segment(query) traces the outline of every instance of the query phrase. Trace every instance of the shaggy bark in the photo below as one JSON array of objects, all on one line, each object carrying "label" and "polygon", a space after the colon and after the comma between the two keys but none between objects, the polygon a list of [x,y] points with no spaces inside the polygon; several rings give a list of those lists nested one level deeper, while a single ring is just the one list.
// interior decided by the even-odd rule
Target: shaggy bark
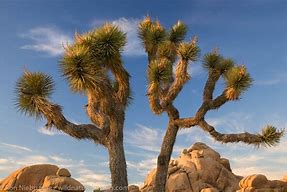
[{"label": "shaggy bark", "polygon": [[112,186],[112,191],[118,191],[127,192],[128,190],[127,172],[126,169],[126,163],[123,144],[123,140],[124,139],[120,138],[116,140],[114,140],[110,143],[109,144],[108,148],[109,156],[109,165],[111,174]]},{"label": "shaggy bark", "polygon": [[157,169],[155,181],[155,185],[154,187],[156,192],[164,192],[165,190],[167,176],[169,163],[173,149],[174,144],[176,140],[177,133],[179,128],[178,126],[174,124],[174,120],[178,119],[179,117],[179,113],[177,109],[173,106],[171,105],[167,107],[167,112],[170,120],[169,121],[168,127],[161,146],[161,150],[159,155],[158,158],[157,165]]}]

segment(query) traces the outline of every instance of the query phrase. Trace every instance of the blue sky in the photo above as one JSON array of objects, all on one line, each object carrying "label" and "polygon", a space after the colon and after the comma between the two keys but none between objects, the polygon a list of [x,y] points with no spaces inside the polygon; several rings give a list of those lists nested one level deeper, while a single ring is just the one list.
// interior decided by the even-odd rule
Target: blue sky
[{"label": "blue sky", "polygon": [[[180,19],[189,26],[188,40],[194,35],[198,36],[202,55],[217,46],[223,55],[234,58],[238,64],[245,64],[255,80],[250,90],[242,96],[241,100],[227,104],[219,110],[208,114],[207,120],[223,132],[240,132],[245,131],[256,132],[267,124],[274,124],[280,128],[287,127],[286,93],[287,77],[287,38],[286,34],[287,26],[287,2],[282,0],[244,0],[240,1],[206,0],[150,1],[152,0],[128,1],[123,0],[115,1],[108,0],[102,1],[44,0],[40,1],[2,0],[0,4],[0,66],[2,66],[0,80],[0,178],[4,178],[12,171],[23,166],[36,163],[50,163],[69,168],[73,175],[89,188],[109,185],[108,157],[105,149],[87,141],[77,141],[61,133],[43,130],[44,121],[38,121],[20,114],[15,108],[15,83],[25,68],[34,71],[42,71],[52,75],[57,84],[52,100],[63,106],[65,115],[71,120],[77,123],[89,122],[85,115],[84,108],[86,97],[71,93],[59,71],[58,62],[63,51],[62,44],[71,41],[75,32],[84,32],[108,21],[117,25],[128,34],[128,42],[123,55],[126,68],[130,72],[134,99],[127,111],[125,126],[125,145],[128,168],[129,182],[139,184],[143,183],[145,175],[155,165],[156,159],[167,122],[166,115],[156,116],[151,113],[145,96],[146,86],[145,72],[147,64],[147,59],[136,33],[137,23],[147,14],[160,20],[167,28]],[[197,128],[182,130],[178,137],[173,155],[175,158],[184,147],[188,147],[197,141],[205,142],[220,152],[224,157],[229,158],[234,172],[241,175],[256,173],[266,174],[269,178],[278,179],[286,174],[287,166],[286,162],[287,142],[285,137],[277,148],[265,149],[258,149],[242,144],[234,144],[222,145],[214,141]],[[201,92],[207,76],[199,61],[191,64],[190,70],[192,79],[184,89],[176,101],[182,117],[191,116],[201,103]],[[223,82],[220,82],[215,93],[221,93]]]}]

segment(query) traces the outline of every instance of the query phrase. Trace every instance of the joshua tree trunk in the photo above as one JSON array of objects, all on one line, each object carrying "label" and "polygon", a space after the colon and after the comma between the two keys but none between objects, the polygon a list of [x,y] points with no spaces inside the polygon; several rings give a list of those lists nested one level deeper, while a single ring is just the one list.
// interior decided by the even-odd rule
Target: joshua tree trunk
[{"label": "joshua tree trunk", "polygon": [[112,191],[116,191],[127,192],[128,190],[128,183],[127,176],[126,163],[124,150],[123,141],[123,131],[124,121],[124,112],[119,112],[116,118],[111,120],[111,127],[110,127],[113,132],[113,134],[110,133],[109,140],[107,147],[109,154],[109,160],[112,184]]},{"label": "joshua tree trunk", "polygon": [[110,143],[109,148],[108,146],[109,156],[110,168],[112,183],[112,190],[114,191],[118,191],[127,192],[128,190],[128,184],[127,177],[126,164],[124,150],[123,144],[123,140],[122,139],[118,140],[118,141]]},{"label": "joshua tree trunk", "polygon": [[166,134],[163,141],[160,153],[158,157],[157,166],[156,178],[155,187],[155,191],[158,192],[164,192],[165,190],[166,181],[168,170],[169,163],[173,149],[174,144],[176,139],[176,137],[178,130],[178,126],[174,126],[170,124],[168,127]]},{"label": "joshua tree trunk", "polygon": [[174,120],[178,119],[179,118],[179,114],[177,110],[177,109],[170,105],[167,109],[168,114],[170,119],[168,127],[161,146],[161,150],[159,156],[158,155],[157,167],[155,189],[156,192],[165,192],[166,181],[167,177],[169,163],[172,153],[174,144],[175,144],[177,134],[179,127],[174,124]]}]

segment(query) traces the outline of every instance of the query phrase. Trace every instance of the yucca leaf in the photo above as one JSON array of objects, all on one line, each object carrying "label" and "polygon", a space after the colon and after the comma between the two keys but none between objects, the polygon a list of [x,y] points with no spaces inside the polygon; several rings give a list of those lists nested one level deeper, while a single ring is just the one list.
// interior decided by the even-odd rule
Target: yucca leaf
[{"label": "yucca leaf", "polygon": [[227,98],[231,100],[235,100],[238,99],[239,95],[240,95],[250,87],[253,81],[245,66],[235,66],[237,67],[233,67],[227,71],[224,75],[225,82],[226,86],[226,94]]},{"label": "yucca leaf", "polygon": [[95,60],[92,59],[89,52],[89,48],[82,44],[76,44],[72,46],[66,46],[65,53],[60,63],[60,68],[63,74],[67,80],[72,91],[77,92],[84,92],[88,89],[93,89],[104,80],[104,72],[99,63],[95,63]]},{"label": "yucca leaf", "polygon": [[203,67],[208,70],[213,69],[217,66],[219,66],[221,61],[222,61],[222,56],[221,56],[215,51],[213,51],[213,52],[205,54],[203,60]]},{"label": "yucca leaf", "polygon": [[148,71],[148,77],[150,82],[158,82],[158,83],[162,82],[166,83],[169,82],[172,77],[172,64],[169,60],[162,58],[164,59],[157,59],[152,61],[149,66]]},{"label": "yucca leaf", "polygon": [[178,20],[177,24],[174,25],[171,30],[169,36],[169,40],[174,43],[178,43],[184,40],[185,36],[187,32],[187,28],[185,24],[183,22],[179,21]]},{"label": "yucca leaf", "polygon": [[284,129],[280,130],[277,130],[276,127],[269,125],[267,125],[262,131],[260,135],[259,135],[262,141],[261,143],[258,143],[258,145],[272,146],[277,146],[275,145],[279,144],[280,140],[284,135],[285,131]]},{"label": "yucca leaf", "polygon": [[235,66],[235,62],[230,58],[221,58],[219,64],[218,62],[216,66],[215,64],[215,68],[220,71],[221,75],[222,74],[226,72],[230,69]]},{"label": "yucca leaf", "polygon": [[138,31],[138,35],[139,37],[142,41],[144,46],[146,47],[147,45],[146,38],[147,40],[147,34],[149,33],[152,23],[151,18],[148,16],[144,18],[139,24]]},{"label": "yucca leaf", "polygon": [[175,62],[176,58],[176,50],[177,46],[173,43],[169,41],[164,41],[166,42],[161,43],[159,46],[157,50],[157,54],[158,58],[165,58],[169,59],[172,63]]},{"label": "yucca leaf", "polygon": [[145,47],[147,52],[150,53],[162,43],[166,40],[167,35],[165,30],[162,25],[158,22],[153,22],[147,29],[147,30],[145,33],[143,41],[145,43]]},{"label": "yucca leaf", "polygon": [[101,27],[94,30],[86,34],[83,43],[89,47],[89,50],[92,54],[95,60],[110,60],[114,58],[119,56],[120,52],[122,52],[124,47],[126,43],[126,34],[121,31],[118,27],[112,24],[107,23]]},{"label": "yucca leaf", "polygon": [[191,42],[188,43],[184,42],[180,43],[177,49],[177,52],[180,57],[184,60],[194,61],[197,60],[200,51],[198,46],[197,45],[197,41],[195,37]]},{"label": "yucca leaf", "polygon": [[31,116],[40,117],[41,113],[38,106],[38,102],[42,99],[44,99],[49,98],[53,91],[54,87],[54,83],[51,77],[50,76],[40,72],[34,72],[34,73],[27,71],[25,71],[23,75],[18,80],[16,84],[16,92],[17,96],[16,101],[16,105],[17,109],[27,115]]}]

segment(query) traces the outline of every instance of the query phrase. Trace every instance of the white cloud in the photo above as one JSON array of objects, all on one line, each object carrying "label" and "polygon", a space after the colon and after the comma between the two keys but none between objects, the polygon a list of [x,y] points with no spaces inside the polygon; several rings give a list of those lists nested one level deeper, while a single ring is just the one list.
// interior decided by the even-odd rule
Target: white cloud
[{"label": "white cloud", "polygon": [[1,158],[0,160],[0,164],[5,164],[9,162],[9,160],[7,159]]},{"label": "white cloud", "polygon": [[44,127],[43,127],[39,129],[38,128],[38,132],[44,135],[52,136],[56,135],[60,135],[64,133],[61,133],[61,132],[54,129],[48,129]]},{"label": "white cloud", "polygon": [[63,50],[63,45],[67,44],[68,42],[72,42],[72,38],[59,30],[53,27],[39,27],[31,29],[28,33],[27,33],[20,35],[23,37],[31,40],[33,42],[30,44],[28,44],[21,47],[23,49],[27,49],[35,51],[40,52],[46,53],[51,56],[57,56],[63,53],[64,49]]},{"label": "white cloud", "polygon": [[201,64],[197,62],[193,62],[192,64],[191,62],[189,69],[188,67],[188,71],[192,78],[193,77],[194,77],[202,74],[204,71]]},{"label": "white cloud", "polygon": [[78,170],[78,176],[77,180],[79,181],[86,186],[88,186],[94,189],[101,188],[105,188],[108,186],[110,186],[110,175],[108,174],[103,173],[103,174],[96,173],[93,171],[89,169],[82,167]]},{"label": "white cloud", "polygon": [[127,166],[129,169],[133,169],[135,170],[141,175],[145,177],[148,173],[150,171],[155,168],[156,168],[157,160],[157,158],[155,157],[153,158],[149,158],[139,161],[140,162],[127,161]]},{"label": "white cloud", "polygon": [[122,17],[124,18],[119,18],[118,20],[114,20],[112,23],[118,26],[119,26],[120,29],[126,33],[127,33],[127,44],[124,49],[124,54],[128,56],[136,56],[145,55],[145,53],[140,40],[138,37],[137,33],[138,25],[140,21],[139,19],[129,19]]},{"label": "white cloud", "polygon": [[52,156],[49,156],[49,158],[58,163],[65,164],[73,162],[72,161],[72,159],[68,159],[58,156],[54,155],[50,155]]},{"label": "white cloud", "polygon": [[133,131],[131,132],[127,132],[127,140],[126,138],[127,144],[150,152],[159,152],[161,139],[163,135],[158,129],[150,128],[143,125],[137,124],[137,128]]},{"label": "white cloud", "polygon": [[8,148],[12,150],[21,151],[32,152],[32,150],[31,149],[26,147],[13,144],[4,143],[0,143],[1,147],[3,147]]},{"label": "white cloud", "polygon": [[255,85],[268,86],[276,85],[280,84],[287,83],[287,77],[286,73],[277,73],[279,74],[275,74],[270,78],[258,80],[255,80]]},{"label": "white cloud", "polygon": [[44,164],[49,163],[49,158],[45,156],[39,155],[33,155],[29,156],[26,156],[21,159],[20,157],[18,160],[13,160],[16,162],[13,162],[17,165],[25,166],[29,165],[38,164]]},{"label": "white cloud", "polygon": [[[40,52],[46,53],[51,56],[57,56],[62,54],[64,50],[63,45],[73,41],[72,37],[62,32],[58,29],[54,27],[37,27],[32,29],[26,33],[21,35],[23,37],[31,40],[33,42],[30,44],[28,44],[21,47],[23,49],[27,49],[35,51]],[[137,35],[137,30],[140,19],[132,19],[134,18],[128,19],[123,17],[116,20],[110,21],[111,22],[119,27],[123,32],[127,33],[127,43],[124,49],[123,54],[127,56],[135,56],[146,55],[140,41]],[[93,26],[98,26],[106,22],[103,20],[96,20],[92,22]]]}]

